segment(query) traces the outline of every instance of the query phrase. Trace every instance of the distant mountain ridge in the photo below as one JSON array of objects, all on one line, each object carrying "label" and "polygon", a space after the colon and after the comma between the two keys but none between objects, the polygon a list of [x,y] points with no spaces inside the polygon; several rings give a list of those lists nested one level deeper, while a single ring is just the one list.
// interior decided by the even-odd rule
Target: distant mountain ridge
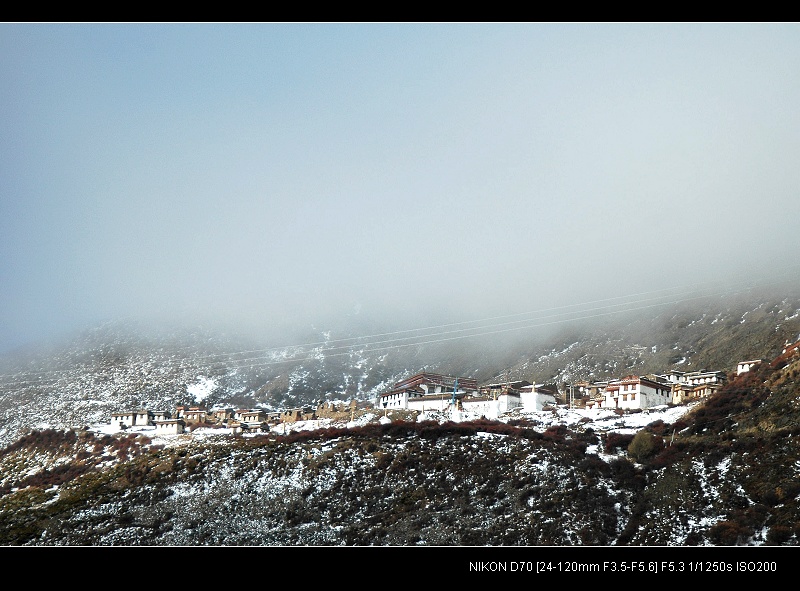
[{"label": "distant mountain ridge", "polygon": [[0,358],[0,445],[7,445],[35,427],[72,428],[108,420],[112,412],[135,408],[170,410],[181,404],[221,405],[275,410],[326,401],[370,400],[399,380],[423,370],[475,378],[480,384],[505,379],[520,379],[563,386],[579,380],[595,380],[673,370],[711,369],[732,372],[739,360],[776,357],[785,343],[796,341],[800,335],[800,288],[793,291],[752,290],[734,295],[722,295],[583,319],[567,316],[546,330],[537,327],[505,333],[507,322],[458,329],[445,326],[433,332],[394,331],[367,338],[355,328],[334,331],[317,328],[307,331],[305,345],[267,346],[258,341],[201,329],[148,332],[127,325],[110,323],[88,331],[66,345],[39,352]]}]

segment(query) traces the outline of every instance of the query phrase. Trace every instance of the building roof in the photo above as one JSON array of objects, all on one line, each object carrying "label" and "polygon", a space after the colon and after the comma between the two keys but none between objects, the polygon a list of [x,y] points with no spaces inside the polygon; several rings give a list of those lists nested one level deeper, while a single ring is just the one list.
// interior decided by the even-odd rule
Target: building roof
[{"label": "building roof", "polygon": [[440,392],[442,393],[437,393],[422,395],[423,396],[414,397],[413,401],[415,402],[430,400],[436,400],[451,399],[454,397],[458,399],[465,399],[465,392]]},{"label": "building roof", "polygon": [[482,385],[480,388],[482,389],[487,388],[501,388],[505,387],[518,388],[522,388],[527,386],[531,386],[532,384],[526,380],[517,380],[513,381],[494,383]]},{"label": "building roof", "polygon": [[458,377],[426,372],[421,372],[394,384],[392,390],[403,390],[422,385],[448,387],[453,389],[457,385],[466,388],[477,389],[477,382],[474,378]]},{"label": "building roof", "polygon": [[643,384],[660,388],[669,388],[672,384],[668,382],[659,381],[645,376],[629,375],[625,377],[609,383],[607,390],[618,389],[620,385]]},{"label": "building roof", "polygon": [[155,421],[156,425],[177,424],[185,425],[187,423],[181,419],[166,419],[162,420],[159,420]]}]

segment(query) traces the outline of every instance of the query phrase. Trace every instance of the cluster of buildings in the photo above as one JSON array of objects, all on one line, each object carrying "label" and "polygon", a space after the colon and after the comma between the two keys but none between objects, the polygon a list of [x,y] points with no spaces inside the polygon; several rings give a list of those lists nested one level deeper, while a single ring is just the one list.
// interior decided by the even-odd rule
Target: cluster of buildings
[{"label": "cluster of buildings", "polygon": [[528,410],[541,410],[556,403],[556,392],[544,386],[521,380],[490,384],[479,387],[475,379],[422,372],[396,383],[389,391],[379,394],[374,404],[375,408],[388,411],[393,409],[412,410],[423,412],[445,411],[494,417],[517,408]]},{"label": "cluster of buildings", "polygon": [[727,372],[700,370],[690,372],[672,371],[666,374],[650,374],[643,376],[629,375],[623,378],[608,381],[582,382],[576,385],[586,408],[643,409],[666,404],[680,404],[709,396],[721,388],[727,381]]},{"label": "cluster of buildings", "polygon": [[[572,405],[588,408],[643,409],[666,404],[679,404],[712,395],[728,380],[725,372],[700,370],[691,372],[672,371],[667,374],[631,375],[615,380],[577,383],[569,386],[569,393],[558,393],[555,388],[520,380],[488,384],[479,387],[474,379],[429,373],[420,373],[396,383],[392,388],[378,396],[374,406],[379,409],[391,409],[462,412],[492,418],[515,409],[526,411],[540,411],[556,405],[558,399]],[[740,363],[740,371],[753,366],[757,361]]]},{"label": "cluster of buildings", "polygon": [[[557,397],[571,405],[592,409],[606,408],[627,410],[642,409],[669,404],[676,405],[707,397],[719,390],[727,382],[728,374],[721,370],[703,370],[689,372],[673,371],[664,374],[632,375],[607,381],[579,382],[569,386],[569,392],[561,393],[552,388],[522,380],[488,384],[479,387],[475,379],[422,372],[398,382],[389,390],[378,395],[375,402],[376,409],[401,409],[405,410],[462,412],[493,418],[515,409],[526,411],[540,411],[557,403]],[[753,359],[739,362],[735,371],[736,375],[749,371],[763,360]],[[800,341],[793,344],[786,343],[782,355],[800,354]]]},{"label": "cluster of buildings", "polygon": [[[559,393],[555,388],[522,380],[488,384],[479,387],[474,379],[430,373],[420,373],[398,382],[389,390],[379,395],[375,402],[376,409],[396,409],[420,411],[460,412],[492,418],[516,409],[524,411],[540,411],[556,405],[559,399],[571,405],[589,408],[642,409],[669,404],[679,404],[712,395],[728,380],[725,372],[700,370],[691,372],[672,371],[667,374],[652,374],[644,376],[629,375],[616,380],[577,383],[569,386],[569,392]],[[746,367],[752,367],[757,361],[750,361]]]},{"label": "cluster of buildings", "polygon": [[211,410],[197,406],[191,407],[177,406],[174,412],[166,411],[153,411],[145,409],[111,413],[111,424],[122,430],[132,427],[155,427],[155,435],[168,435],[181,434],[193,426],[228,427],[234,434],[245,433],[267,432],[279,424],[329,417],[351,416],[355,409],[356,404],[353,400],[349,405],[338,405],[331,403],[324,403],[314,407],[309,406],[289,409],[277,412],[268,412],[262,409],[241,409],[237,410],[229,408]]},{"label": "cluster of buildings", "polygon": [[[606,408],[627,410],[642,409],[669,404],[681,404],[710,396],[721,388],[729,378],[725,371],[700,370],[691,372],[671,371],[663,374],[631,375],[606,381],[580,382],[570,385],[568,393],[559,393],[556,388],[521,380],[499,382],[479,386],[475,378],[451,376],[427,372],[419,373],[395,383],[389,390],[379,394],[374,401],[374,408],[380,410],[409,410],[421,412],[448,412],[456,420],[462,416],[482,416],[493,419],[513,410],[540,411],[556,406],[559,399],[573,406],[594,409]],[[143,410],[112,413],[111,424],[121,429],[140,426],[154,426],[157,434],[179,434],[192,425],[227,427],[235,433],[268,432],[280,424],[324,418],[352,418],[357,405],[355,399],[348,404],[321,403],[316,407],[295,408],[276,412],[268,412],[262,409],[224,409],[208,410],[204,408],[177,406],[174,413]],[[792,344],[787,343],[776,361],[800,354],[800,340]],[[761,358],[738,362],[736,375],[749,371],[760,363]]]}]

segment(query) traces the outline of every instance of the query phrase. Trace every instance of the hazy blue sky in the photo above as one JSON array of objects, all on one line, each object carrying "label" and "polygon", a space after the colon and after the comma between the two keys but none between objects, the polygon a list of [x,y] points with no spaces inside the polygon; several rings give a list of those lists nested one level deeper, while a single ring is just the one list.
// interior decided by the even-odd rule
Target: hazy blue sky
[{"label": "hazy blue sky", "polygon": [[254,327],[305,321],[310,315],[349,315],[356,307],[397,317],[449,310],[453,319],[488,316],[714,278],[733,278],[767,264],[796,264],[800,212],[800,24],[21,24],[5,23],[0,34],[0,350],[117,317],[212,318]]}]

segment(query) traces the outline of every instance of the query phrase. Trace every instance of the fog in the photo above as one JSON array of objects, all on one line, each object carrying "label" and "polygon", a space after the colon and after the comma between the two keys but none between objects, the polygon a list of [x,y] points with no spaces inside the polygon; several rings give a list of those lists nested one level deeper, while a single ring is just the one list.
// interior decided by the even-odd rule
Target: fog
[{"label": "fog", "polygon": [[733,284],[777,273],[796,277],[800,173],[800,24],[30,24],[0,24],[0,351],[53,338],[112,319],[139,318],[159,322],[212,323],[257,333],[338,321],[360,315],[407,328],[501,316],[667,288]]}]

